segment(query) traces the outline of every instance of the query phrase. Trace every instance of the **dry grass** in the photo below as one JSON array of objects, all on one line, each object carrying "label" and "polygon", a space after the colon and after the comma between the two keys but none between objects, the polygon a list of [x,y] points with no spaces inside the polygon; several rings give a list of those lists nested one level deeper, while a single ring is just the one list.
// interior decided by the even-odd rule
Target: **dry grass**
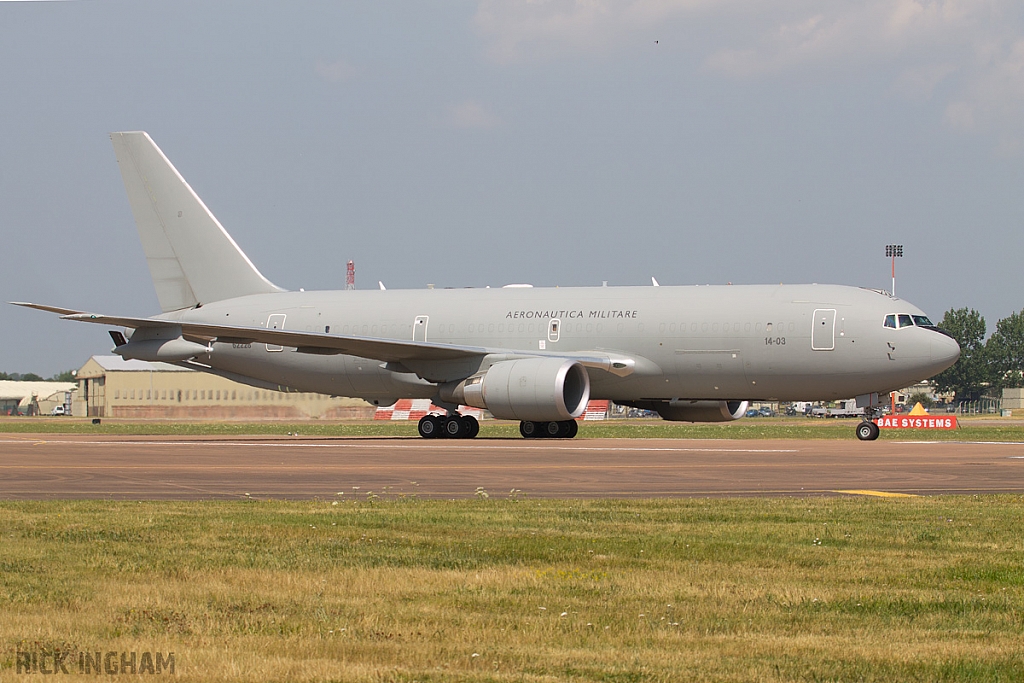
[{"label": "dry grass", "polygon": [[414,500],[194,503],[32,502],[0,504],[4,552],[0,561],[0,680],[21,679],[12,668],[16,648],[175,651],[179,680],[506,681],[769,681],[1020,680],[1024,675],[1024,536],[1019,509],[1024,498],[1007,496],[873,500],[852,498],[640,501]]}]

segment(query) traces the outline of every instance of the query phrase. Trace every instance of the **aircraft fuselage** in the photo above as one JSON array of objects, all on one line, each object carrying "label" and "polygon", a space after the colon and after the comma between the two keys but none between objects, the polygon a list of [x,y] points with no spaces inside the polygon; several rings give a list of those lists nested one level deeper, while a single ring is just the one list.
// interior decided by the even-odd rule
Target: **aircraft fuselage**
[{"label": "aircraft fuselage", "polygon": [[[292,330],[385,339],[401,339],[507,349],[511,354],[610,351],[636,358],[635,371],[624,377],[591,370],[591,398],[631,400],[684,398],[726,400],[830,400],[905,387],[944,369],[960,351],[955,342],[939,331],[922,327],[889,328],[883,326],[886,314],[924,314],[916,307],[877,291],[838,285],[704,286],[461,289],[286,292],[245,296],[159,317],[185,321]],[[216,343],[206,362],[212,367],[299,390],[380,400],[435,396],[436,387],[411,372],[388,369],[379,361],[344,355],[316,355],[274,345]]]}]

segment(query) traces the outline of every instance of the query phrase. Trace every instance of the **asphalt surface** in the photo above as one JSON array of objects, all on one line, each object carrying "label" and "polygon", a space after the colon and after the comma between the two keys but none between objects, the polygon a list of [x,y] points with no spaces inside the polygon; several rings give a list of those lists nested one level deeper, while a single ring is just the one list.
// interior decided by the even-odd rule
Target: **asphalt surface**
[{"label": "asphalt surface", "polygon": [[381,495],[456,498],[475,496],[478,488],[504,498],[514,490],[529,497],[647,497],[1024,493],[1024,443],[875,442],[808,440],[646,440],[618,439],[538,441],[482,439],[463,441],[427,441],[416,438],[304,438],[300,437],[192,438],[43,435],[0,435],[0,499],[182,499],[292,498]]}]

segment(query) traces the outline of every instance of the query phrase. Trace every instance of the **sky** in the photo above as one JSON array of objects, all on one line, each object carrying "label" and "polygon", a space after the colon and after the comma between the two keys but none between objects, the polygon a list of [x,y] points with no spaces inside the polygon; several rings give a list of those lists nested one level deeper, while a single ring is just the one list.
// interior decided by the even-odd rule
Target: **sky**
[{"label": "sky", "polygon": [[[989,325],[1024,306],[1024,4],[1009,1],[839,0],[560,0],[449,2],[69,1],[0,3],[0,301],[38,302],[102,313],[147,316],[160,312],[108,137],[110,131],[146,129],[263,274],[285,289],[344,289],[346,261],[355,260],[358,288],[464,287],[526,283],[547,286],[650,285],[652,275],[662,284],[834,283],[891,289],[886,243],[904,244],[904,257],[897,262],[897,294],[939,319],[948,308],[976,307]],[[48,375],[76,367],[112,346],[104,328],[61,321],[56,316],[0,304],[0,371]]]}]

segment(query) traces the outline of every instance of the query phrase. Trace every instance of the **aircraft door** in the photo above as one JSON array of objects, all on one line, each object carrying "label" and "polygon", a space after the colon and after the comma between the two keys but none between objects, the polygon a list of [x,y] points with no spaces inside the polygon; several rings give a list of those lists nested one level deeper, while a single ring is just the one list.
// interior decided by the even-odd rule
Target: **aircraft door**
[{"label": "aircraft door", "polygon": [[547,341],[554,342],[558,342],[560,335],[560,320],[556,318],[549,320],[548,333]]},{"label": "aircraft door", "polygon": [[[284,329],[284,325],[286,318],[286,314],[271,314],[268,319],[267,325],[267,329]],[[283,351],[283,346],[270,344],[266,344],[266,350],[269,352],[279,352]]]},{"label": "aircraft door", "polygon": [[429,317],[427,316],[417,316],[414,321],[413,330],[413,341],[426,342],[427,340],[427,329]]},{"label": "aircraft door", "polygon": [[835,349],[835,335],[836,309],[815,309],[812,322],[812,333],[811,340],[812,350],[825,351]]}]

